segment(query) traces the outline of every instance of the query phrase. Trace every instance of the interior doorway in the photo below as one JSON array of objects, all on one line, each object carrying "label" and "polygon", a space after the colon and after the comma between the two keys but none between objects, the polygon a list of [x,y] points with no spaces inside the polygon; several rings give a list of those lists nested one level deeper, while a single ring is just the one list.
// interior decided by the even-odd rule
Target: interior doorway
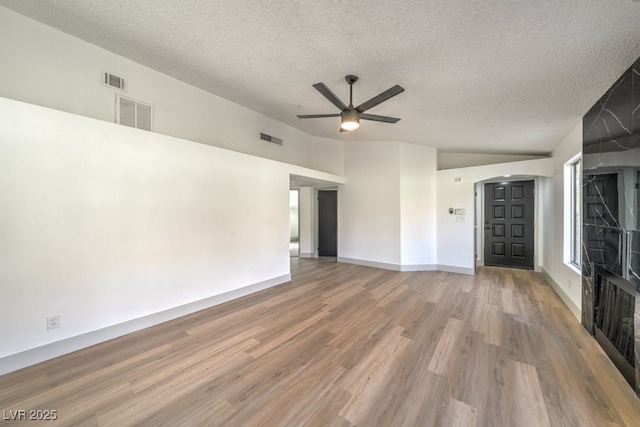
[{"label": "interior doorway", "polygon": [[299,190],[289,190],[290,214],[290,241],[289,243],[290,257],[299,257],[300,241],[299,210]]},{"label": "interior doorway", "polygon": [[337,190],[318,190],[318,256],[335,257],[337,256]]},{"label": "interior doorway", "polygon": [[534,220],[535,216],[534,199],[534,193],[535,185],[533,180],[515,181],[493,183],[485,183],[484,188],[484,265],[534,269]]}]

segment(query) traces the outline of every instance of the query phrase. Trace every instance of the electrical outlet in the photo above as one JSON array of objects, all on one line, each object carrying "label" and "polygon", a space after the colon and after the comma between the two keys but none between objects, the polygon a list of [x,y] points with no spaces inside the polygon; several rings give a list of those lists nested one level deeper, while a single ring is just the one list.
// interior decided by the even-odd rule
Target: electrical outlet
[{"label": "electrical outlet", "polygon": [[47,319],[47,330],[55,329],[60,327],[60,315],[54,315],[52,316],[48,316]]}]

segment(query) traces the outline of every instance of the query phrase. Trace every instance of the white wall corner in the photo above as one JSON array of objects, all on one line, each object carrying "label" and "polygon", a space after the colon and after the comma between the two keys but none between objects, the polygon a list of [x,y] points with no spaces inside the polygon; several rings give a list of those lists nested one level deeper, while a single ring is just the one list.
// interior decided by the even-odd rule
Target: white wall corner
[{"label": "white wall corner", "polygon": [[574,316],[580,323],[581,319],[581,309],[568,295],[564,290],[563,287],[558,284],[544,268],[542,268],[541,271],[545,278],[549,283],[556,293],[561,299]]},{"label": "white wall corner", "polygon": [[373,261],[361,259],[357,259],[345,257],[340,257],[336,257],[338,262],[363,266],[376,268],[389,270],[396,271],[401,271],[401,267],[399,264],[395,264],[382,262]]}]

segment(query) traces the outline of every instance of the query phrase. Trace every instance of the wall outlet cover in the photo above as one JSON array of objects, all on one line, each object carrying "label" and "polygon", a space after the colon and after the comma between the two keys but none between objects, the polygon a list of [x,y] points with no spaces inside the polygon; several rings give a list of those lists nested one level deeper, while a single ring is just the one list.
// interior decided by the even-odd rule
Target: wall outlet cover
[{"label": "wall outlet cover", "polygon": [[55,329],[60,327],[60,315],[54,315],[52,316],[48,316],[47,319],[47,330]]}]

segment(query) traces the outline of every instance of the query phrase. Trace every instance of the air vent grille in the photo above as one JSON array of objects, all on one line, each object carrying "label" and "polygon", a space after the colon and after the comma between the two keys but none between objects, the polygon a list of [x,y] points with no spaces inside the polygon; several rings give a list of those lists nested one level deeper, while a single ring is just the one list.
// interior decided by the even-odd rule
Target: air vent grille
[{"label": "air vent grille", "polygon": [[103,79],[102,83],[106,86],[114,88],[121,90],[125,90],[125,79],[119,76],[112,74],[108,72],[103,72]]},{"label": "air vent grille", "polygon": [[116,95],[116,122],[123,125],[149,131],[152,131],[152,106],[120,95]]},{"label": "air vent grille", "polygon": [[272,136],[264,133],[260,133],[260,139],[277,145],[282,145],[283,143],[282,139],[275,137]]}]

